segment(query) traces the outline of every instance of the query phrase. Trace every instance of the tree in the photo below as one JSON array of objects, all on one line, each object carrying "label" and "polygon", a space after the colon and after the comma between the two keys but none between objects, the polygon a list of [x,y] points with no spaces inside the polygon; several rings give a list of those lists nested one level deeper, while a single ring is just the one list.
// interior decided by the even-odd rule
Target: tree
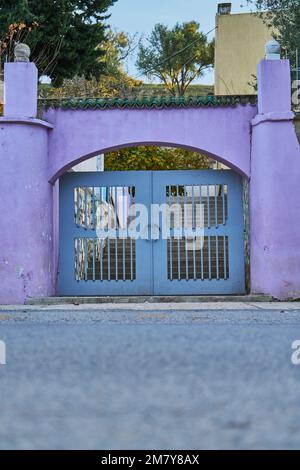
[{"label": "tree", "polygon": [[139,71],[150,79],[158,78],[173,95],[184,95],[189,85],[197,78],[203,75],[203,72],[213,64],[214,52],[214,43],[208,41],[207,36],[198,30],[200,26],[196,21],[181,24],[177,23],[173,29],[169,29],[165,26],[161,24],[157,24],[148,39],[148,45],[140,44],[138,53],[137,64],[136,64]]},{"label": "tree", "polygon": [[109,29],[106,39],[100,46],[104,54],[102,61],[104,73],[108,76],[118,77],[124,75],[124,62],[128,57],[132,55],[137,46],[136,35],[131,36],[123,31],[114,31],[111,29]]},{"label": "tree", "polygon": [[0,0],[0,34],[1,60],[10,60],[15,40],[26,42],[32,49],[32,59],[37,65],[42,74],[50,74],[56,83],[62,83],[63,78],[71,78],[77,75],[97,75],[102,71],[103,65],[100,59],[106,54],[100,46],[106,38],[106,26],[104,22],[109,16],[105,15],[109,7],[118,0],[15,0],[11,2],[5,0]]},{"label": "tree", "polygon": [[83,76],[76,76],[71,79],[65,79],[60,87],[52,87],[40,85],[39,93],[41,98],[71,98],[69,97],[80,98],[84,97],[97,98],[128,97],[135,91],[141,88],[142,82],[134,79],[125,73],[123,63],[124,59],[129,55],[134,47],[134,39],[123,32],[115,32],[109,30],[106,41],[101,46],[105,54],[102,66],[102,74],[99,80],[95,77],[87,78]]},{"label": "tree", "polygon": [[105,170],[108,171],[150,170],[154,171],[161,170],[174,170],[197,169],[209,169],[212,165],[212,160],[204,155],[194,152],[178,148],[173,148],[146,146],[126,148],[113,152],[107,153],[105,156]]},{"label": "tree", "polygon": [[264,21],[270,26],[275,27],[274,37],[280,41],[282,48],[286,50],[289,57],[293,65],[294,65],[296,49],[300,50],[300,0],[248,0],[248,3],[254,4],[256,6],[259,13],[266,11],[263,17]]}]

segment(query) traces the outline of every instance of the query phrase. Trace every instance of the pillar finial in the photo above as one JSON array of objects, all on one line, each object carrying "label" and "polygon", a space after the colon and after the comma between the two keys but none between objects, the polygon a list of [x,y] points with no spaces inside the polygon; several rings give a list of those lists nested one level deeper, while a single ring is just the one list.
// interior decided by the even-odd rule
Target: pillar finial
[{"label": "pillar finial", "polygon": [[281,47],[278,41],[277,41],[273,39],[273,40],[268,41],[265,45],[265,49],[266,59],[269,60],[280,60],[281,58],[281,54],[280,56],[281,51]]},{"label": "pillar finial", "polygon": [[19,43],[15,46],[14,51],[14,61],[17,62],[23,62],[28,63],[30,60],[30,55],[31,51],[28,45],[24,43]]}]

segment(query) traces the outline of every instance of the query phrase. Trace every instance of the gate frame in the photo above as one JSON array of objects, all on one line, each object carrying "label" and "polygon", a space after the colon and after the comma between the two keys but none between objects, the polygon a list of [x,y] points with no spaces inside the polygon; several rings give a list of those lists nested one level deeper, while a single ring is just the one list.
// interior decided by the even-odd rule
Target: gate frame
[{"label": "gate frame", "polygon": [[[232,170],[182,170],[180,171],[131,171],[109,172],[77,172],[65,174],[60,180],[60,190],[59,281],[58,285],[59,295],[75,296],[134,295],[215,295],[244,294],[246,289],[245,282],[244,210],[243,203],[243,182],[241,177]],[[74,188],[80,187],[134,186],[138,195],[136,203],[146,205],[149,217],[152,216],[151,204],[161,205],[167,202],[165,191],[167,186],[216,185],[228,185],[228,219],[226,225],[216,227],[204,228],[204,236],[228,236],[229,242],[229,279],[168,280],[167,271],[167,241],[161,238],[157,241],[137,239],[136,244],[136,280],[132,281],[115,280],[93,281],[76,281],[74,272],[72,267],[75,266],[74,249],[72,242],[75,238],[93,238],[97,237],[95,230],[76,227],[74,220]]]}]

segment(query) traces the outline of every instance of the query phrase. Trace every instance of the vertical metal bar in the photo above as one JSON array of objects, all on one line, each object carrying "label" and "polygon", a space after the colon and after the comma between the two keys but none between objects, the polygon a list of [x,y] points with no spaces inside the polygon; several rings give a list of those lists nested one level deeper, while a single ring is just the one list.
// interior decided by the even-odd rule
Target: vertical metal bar
[{"label": "vertical metal bar", "polygon": [[[177,248],[178,254],[178,258],[177,262],[178,266],[178,280],[181,280],[181,260],[180,258],[181,254],[180,245],[181,240],[178,235],[178,244]],[[177,184],[176,189],[177,211],[180,206],[181,212],[182,212],[181,204],[180,203],[179,187]],[[181,221],[181,226],[183,223],[181,219]],[[179,217],[176,219],[179,220]],[[181,218],[182,220],[182,217]]]},{"label": "vertical metal bar", "polygon": [[95,196],[95,187],[93,187],[92,190],[92,226],[95,231],[96,229],[96,213]]},{"label": "vertical metal bar", "polygon": [[110,240],[111,220],[111,187],[109,187],[108,189],[107,187],[108,193],[108,230],[107,247],[107,254],[108,260],[107,264],[108,274],[108,280],[111,281],[111,271],[110,260],[111,262],[110,256],[111,252],[110,247]]},{"label": "vertical metal bar", "polygon": [[169,189],[169,198],[170,216],[169,224],[170,228],[169,238],[170,242],[169,244],[170,256],[170,280],[173,281],[173,251],[172,253],[173,247],[173,242],[171,228],[174,228],[172,227],[171,226],[172,218],[171,213],[172,215],[172,210],[171,212],[173,198],[172,197],[172,187],[170,184]]},{"label": "vertical metal bar", "polygon": [[108,255],[107,253],[108,259],[108,280],[111,281],[111,254],[110,237],[108,237],[107,242],[107,251]]},{"label": "vertical metal bar", "polygon": [[192,187],[192,228],[194,231],[196,227],[195,220],[195,197],[194,184]]},{"label": "vertical metal bar", "polygon": [[115,198],[115,280],[118,281],[118,240],[119,230],[118,225],[119,227],[118,208],[118,188],[116,187],[114,188]]},{"label": "vertical metal bar", "polygon": [[199,200],[200,205],[199,207],[200,213],[200,217],[199,224],[200,222],[200,227],[204,227],[204,210],[202,210],[202,185],[200,185],[199,188]]},{"label": "vertical metal bar", "polygon": [[82,226],[83,225],[83,221],[82,223],[81,219],[83,207],[83,201],[84,203],[82,196],[83,196],[82,193],[83,188],[78,188],[78,227]]},{"label": "vertical metal bar", "polygon": [[87,244],[87,238],[85,238],[84,241],[84,263],[85,277],[85,281],[89,280],[88,279],[88,261]]},{"label": "vertical metal bar", "polygon": [[79,281],[79,275],[78,257],[78,238],[75,238],[74,243],[74,250],[75,268],[75,280],[78,281]]},{"label": "vertical metal bar", "polygon": [[74,196],[75,212],[75,224],[78,228],[79,223],[78,225],[78,188],[74,188]]},{"label": "vertical metal bar", "polygon": [[188,228],[189,216],[188,209],[189,209],[187,201],[187,186],[183,186],[184,196],[183,194],[184,202],[184,230],[185,250],[185,262],[186,274],[186,278],[187,282],[189,280],[188,263],[188,239],[186,235]]},{"label": "vertical metal bar", "polygon": [[219,249],[218,242],[219,238],[217,234],[216,236],[216,270],[217,280],[221,279],[220,278],[219,273]]},{"label": "vertical metal bar", "polygon": [[100,239],[99,247],[100,263],[100,280],[103,281],[103,239]]},{"label": "vertical metal bar", "polygon": [[217,185],[215,185],[215,227],[218,228],[218,202],[217,193],[218,195],[217,189]]},{"label": "vertical metal bar", "polygon": [[[131,281],[135,280],[134,279],[133,272],[133,243],[132,236],[130,236],[130,263]],[[133,195],[133,188],[131,185],[130,192],[130,198],[129,202],[130,212],[131,214],[131,208],[134,202]]]},{"label": "vertical metal bar", "polygon": [[77,194],[77,205],[78,203],[77,208],[77,227],[81,226],[80,225],[80,219],[81,203],[81,195],[80,188],[78,187],[76,188]]},{"label": "vertical metal bar", "polygon": [[203,235],[200,240],[201,246],[200,256],[201,266],[201,280],[204,280],[204,254],[205,238]]},{"label": "vertical metal bar", "polygon": [[212,237],[208,236],[208,258],[209,274],[209,279],[210,281],[212,277],[211,260],[211,238]]},{"label": "vertical metal bar", "polygon": [[208,228],[211,228],[210,217],[210,187],[211,186],[207,185],[207,222]]},{"label": "vertical metal bar", "polygon": [[[205,219],[204,209],[202,206],[202,185],[199,185],[199,224],[200,228],[204,230],[205,224],[205,222],[204,217]],[[201,272],[200,276],[202,281],[204,278],[203,259],[204,240],[205,241],[204,235],[200,235],[202,236],[199,238],[200,246],[200,268]]]},{"label": "vertical metal bar", "polygon": [[225,186],[223,183],[222,188],[222,211],[223,225],[227,224],[226,223],[226,219],[225,206]]},{"label": "vertical metal bar", "polygon": [[111,201],[110,188],[107,188],[108,210],[108,225],[107,230],[110,231],[110,227],[111,223],[110,225],[111,217]]},{"label": "vertical metal bar", "polygon": [[92,239],[93,245],[93,281],[95,281],[96,280],[95,275],[95,238]]},{"label": "vertical metal bar", "polygon": [[189,272],[188,255],[188,246],[189,240],[188,242],[188,237],[185,237],[185,255],[186,261],[185,259],[186,263],[185,262],[186,266],[186,279],[188,282],[189,278]]},{"label": "vertical metal bar", "polygon": [[224,279],[227,280],[227,251],[226,240],[226,236],[223,237],[224,241],[223,239],[224,247]]},{"label": "vertical metal bar", "polygon": [[196,237],[193,237],[193,270],[194,280],[198,279],[197,278],[196,271]]},{"label": "vertical metal bar", "polygon": [[87,187],[85,187],[84,190],[84,202],[85,218],[85,230],[89,229],[88,228],[88,224],[87,211]]},{"label": "vertical metal bar", "polygon": [[[125,226],[126,228],[126,235],[127,233],[127,217],[125,221],[125,212],[127,214],[125,203],[125,188],[123,185],[122,190],[122,212],[123,210],[122,219],[122,225],[123,223],[122,229],[124,230]],[[123,247],[122,245],[123,261],[123,281],[127,280],[126,279],[126,269],[125,258],[126,254],[125,245],[125,238],[124,235],[122,241]]]}]

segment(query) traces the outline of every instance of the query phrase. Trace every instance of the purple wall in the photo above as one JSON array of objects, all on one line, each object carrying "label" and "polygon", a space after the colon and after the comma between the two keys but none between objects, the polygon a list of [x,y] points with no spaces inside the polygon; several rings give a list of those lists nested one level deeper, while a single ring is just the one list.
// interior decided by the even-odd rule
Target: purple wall
[{"label": "purple wall", "polygon": [[6,89],[5,115],[0,120],[0,161],[1,167],[0,208],[2,217],[0,235],[0,304],[23,303],[27,297],[41,297],[55,294],[55,287],[58,247],[57,224],[57,200],[58,188],[51,185],[59,176],[76,163],[106,150],[140,144],[159,144],[179,146],[204,152],[225,163],[250,178],[250,208],[251,286],[252,292],[270,294],[281,299],[300,297],[300,194],[298,190],[300,178],[300,150],[293,124],[293,115],[290,108],[290,90],[289,63],[285,61],[263,61],[259,67],[259,108],[249,106],[189,109],[74,111],[48,109],[43,121],[36,120],[36,70],[34,64],[7,64],[5,72]]},{"label": "purple wall", "polygon": [[0,146],[1,176],[0,199],[1,226],[0,231],[0,303],[5,304],[23,303],[26,297],[38,297],[54,294],[52,259],[53,240],[52,235],[52,187],[47,180],[47,150],[48,128],[23,122],[5,122],[2,117],[0,121]]},{"label": "purple wall", "polygon": [[299,190],[300,174],[300,147],[295,131],[291,109],[289,61],[262,61],[259,66],[259,109],[260,113],[253,122],[250,195],[251,259],[251,286],[252,292],[263,292],[278,298],[300,298],[300,194]]},{"label": "purple wall", "polygon": [[199,151],[203,151],[230,166],[246,176],[250,176],[250,139],[251,121],[257,113],[257,107],[249,105],[233,107],[149,110],[125,110],[81,111],[49,110],[44,118],[55,126],[50,135],[49,146],[51,158],[49,164],[49,180],[53,181],[65,171],[76,163],[89,157],[110,149],[139,144],[164,144],[185,147]]}]

